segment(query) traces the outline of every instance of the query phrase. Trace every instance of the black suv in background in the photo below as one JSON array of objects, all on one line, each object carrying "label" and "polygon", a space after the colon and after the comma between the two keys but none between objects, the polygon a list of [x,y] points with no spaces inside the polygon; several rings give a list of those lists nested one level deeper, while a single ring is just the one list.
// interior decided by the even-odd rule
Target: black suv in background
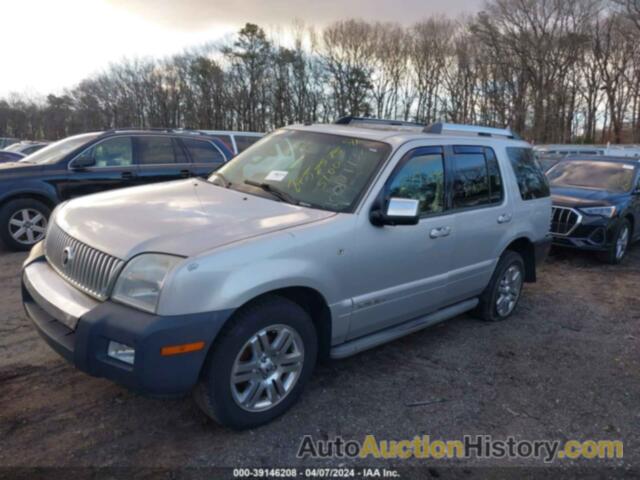
[{"label": "black suv in background", "polygon": [[112,189],[195,176],[207,176],[234,156],[221,141],[205,135],[152,130],[112,130],[104,132],[89,133],[73,136],[52,144],[18,162],[0,164],[0,238],[7,247],[14,250],[26,250],[44,238],[49,215],[54,206],[63,201],[79,196]]},{"label": "black suv in background", "polygon": [[599,252],[602,259],[611,264],[618,264],[623,260],[631,243],[640,238],[640,162],[629,158],[581,156],[565,158],[546,172],[551,187],[553,207],[551,230],[555,245]]}]

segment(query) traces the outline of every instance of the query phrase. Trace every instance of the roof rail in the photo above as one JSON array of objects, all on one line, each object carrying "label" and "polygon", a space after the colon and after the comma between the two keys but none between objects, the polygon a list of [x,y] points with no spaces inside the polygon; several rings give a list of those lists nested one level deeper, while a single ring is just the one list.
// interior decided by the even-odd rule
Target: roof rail
[{"label": "roof rail", "polygon": [[381,119],[372,117],[345,116],[335,121],[334,124],[346,125],[361,124],[388,126],[419,127],[425,127],[425,125],[420,123],[396,120]]},{"label": "roof rail", "polygon": [[424,133],[439,134],[452,133],[467,134],[488,137],[502,137],[517,140],[521,140],[521,137],[509,129],[502,129],[490,127],[470,125],[445,123],[435,123],[424,127]]},{"label": "roof rail", "polygon": [[109,129],[103,132],[105,134],[134,131],[135,132],[152,132],[175,133],[181,133],[199,135],[203,134],[201,130],[188,129],[182,128],[175,128],[153,127],[120,127],[116,128]]}]

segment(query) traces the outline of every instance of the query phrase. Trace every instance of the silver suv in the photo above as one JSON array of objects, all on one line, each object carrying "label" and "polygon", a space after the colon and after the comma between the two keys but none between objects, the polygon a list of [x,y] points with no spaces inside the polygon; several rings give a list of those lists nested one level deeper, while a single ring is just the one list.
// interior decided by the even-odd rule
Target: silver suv
[{"label": "silver suv", "polygon": [[287,127],[265,137],[205,180],[189,179],[96,194],[62,204],[53,212],[46,239],[34,247],[23,269],[23,304],[37,329],[50,346],[84,372],[110,379],[142,393],[169,396],[192,392],[204,412],[221,423],[236,428],[255,427],[285,412],[297,400],[319,358],[344,358],[468,311],[487,321],[505,320],[515,310],[524,282],[536,281],[536,265],[548,253],[551,204],[548,185],[532,154],[531,147],[507,130],[440,124],[425,128],[351,119],[342,124]]}]

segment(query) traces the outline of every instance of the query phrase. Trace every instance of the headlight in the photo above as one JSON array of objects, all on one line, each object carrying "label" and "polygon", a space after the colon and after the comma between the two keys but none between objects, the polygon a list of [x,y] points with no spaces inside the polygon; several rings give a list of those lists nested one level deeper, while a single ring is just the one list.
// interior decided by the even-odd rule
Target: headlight
[{"label": "headlight", "polygon": [[616,211],[616,206],[603,206],[601,207],[595,207],[581,208],[580,210],[584,213],[588,215],[596,215],[605,217],[609,218],[613,217]]},{"label": "headlight", "polygon": [[152,313],[156,312],[158,301],[165,280],[171,269],[183,258],[164,254],[141,254],[128,262],[119,276],[114,288],[112,298],[120,302]]}]

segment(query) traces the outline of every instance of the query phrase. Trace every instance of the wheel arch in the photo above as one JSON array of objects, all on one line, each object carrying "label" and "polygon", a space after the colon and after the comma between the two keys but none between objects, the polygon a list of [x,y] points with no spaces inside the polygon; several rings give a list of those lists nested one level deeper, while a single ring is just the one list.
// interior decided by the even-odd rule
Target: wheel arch
[{"label": "wheel arch", "polygon": [[524,261],[525,267],[525,282],[531,283],[536,281],[536,266],[535,247],[533,241],[526,236],[522,236],[509,243],[502,253],[509,250],[517,253],[521,255]]},{"label": "wheel arch", "polygon": [[637,233],[636,228],[634,215],[632,213],[628,212],[623,218],[629,221],[631,229],[631,233],[630,237],[633,238],[636,234]]},{"label": "wheel arch", "polygon": [[52,210],[53,210],[58,203],[56,198],[51,196],[51,195],[40,190],[21,190],[19,191],[9,192],[4,196],[0,200],[0,208],[10,202],[14,200],[25,199],[31,199],[39,201],[43,203]]},{"label": "wheel arch", "polygon": [[318,338],[318,354],[320,359],[324,359],[328,358],[331,344],[332,326],[332,317],[330,308],[324,296],[316,289],[306,286],[291,286],[287,287],[278,288],[261,293],[242,304],[237,310],[238,310],[267,296],[277,296],[285,298],[297,304],[307,312],[311,318],[315,327]]}]

